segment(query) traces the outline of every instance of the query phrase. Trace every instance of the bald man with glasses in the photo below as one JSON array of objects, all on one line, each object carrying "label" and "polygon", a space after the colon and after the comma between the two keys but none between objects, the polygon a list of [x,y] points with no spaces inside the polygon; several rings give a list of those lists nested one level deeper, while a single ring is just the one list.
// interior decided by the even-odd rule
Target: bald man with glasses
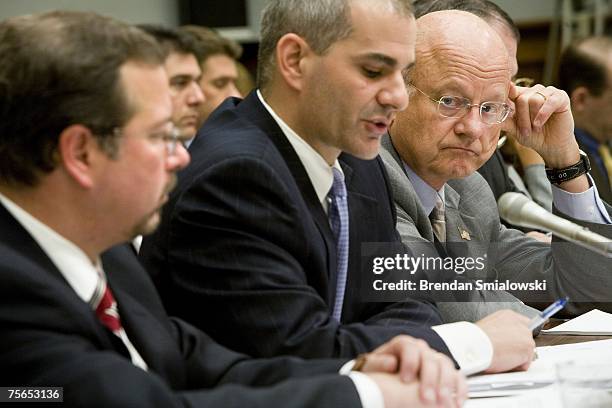
[{"label": "bald man with glasses", "polygon": [[409,80],[410,103],[407,109],[399,113],[387,136],[383,138],[381,155],[389,174],[398,216],[398,229],[405,245],[424,244],[431,250],[427,255],[453,259],[486,257],[487,263],[482,270],[466,271],[463,275],[475,280],[506,282],[540,283],[539,287],[530,291],[480,290],[480,301],[469,303],[437,303],[445,321],[464,320],[475,321],[499,309],[509,307],[529,316],[534,312],[519,301],[544,302],[568,295],[574,302],[566,309],[569,314],[577,314],[593,308],[593,303],[610,301],[607,289],[612,281],[608,259],[554,238],[552,246],[533,240],[518,230],[508,229],[500,223],[495,199],[491,190],[481,175],[475,171],[494,154],[502,125],[514,134],[519,142],[537,151],[554,174],[558,175],[571,166],[585,167],[573,178],[553,184],[554,206],[560,214],[601,234],[611,236],[610,207],[601,201],[573,137],[573,122],[568,95],[556,88],[539,85],[528,88],[511,85],[512,68],[503,41],[484,20],[463,11],[441,11],[425,15],[417,20],[416,63]]}]

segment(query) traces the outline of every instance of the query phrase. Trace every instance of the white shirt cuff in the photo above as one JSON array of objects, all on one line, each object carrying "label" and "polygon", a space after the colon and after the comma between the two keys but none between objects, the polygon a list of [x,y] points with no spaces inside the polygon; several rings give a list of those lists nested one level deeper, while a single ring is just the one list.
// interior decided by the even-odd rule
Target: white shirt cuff
[{"label": "white shirt cuff", "polygon": [[348,375],[351,371],[353,368],[355,364],[355,359],[354,359],[347,362],[340,368],[339,373],[339,374],[344,375]]},{"label": "white shirt cuff", "polygon": [[355,371],[352,371],[347,374],[354,384],[358,394],[363,408],[384,408],[384,399],[381,391],[376,382],[363,373]]},{"label": "white shirt cuff", "polygon": [[459,365],[461,372],[467,376],[485,370],[490,366],[493,356],[493,347],[491,342],[485,332],[473,323],[465,322],[457,322],[431,327],[443,340],[449,349],[453,357]]},{"label": "white shirt cuff", "polygon": [[587,174],[591,187],[583,193],[572,193],[564,190],[555,185],[552,185],[553,201],[556,208],[562,213],[570,217],[583,221],[602,224],[611,224],[612,221],[599,195],[596,187],[590,175]]}]

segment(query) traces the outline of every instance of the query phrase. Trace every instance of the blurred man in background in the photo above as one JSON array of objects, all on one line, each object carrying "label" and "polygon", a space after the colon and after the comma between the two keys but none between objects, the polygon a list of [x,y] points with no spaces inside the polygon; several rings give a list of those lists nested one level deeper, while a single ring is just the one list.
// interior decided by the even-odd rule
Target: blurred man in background
[{"label": "blurred man in background", "polygon": [[186,138],[186,144],[194,138],[200,124],[200,110],[206,102],[206,98],[199,84],[202,76],[200,65],[202,50],[195,36],[189,33],[182,32],[181,30],[152,25],[139,25],[139,27],[155,38],[166,53],[164,66],[168,74],[173,106],[173,121],[175,125]]},{"label": "blurred man in background", "polygon": [[204,94],[206,100],[200,107],[199,127],[205,122],[208,117],[226,98],[234,96],[238,98],[242,96],[237,87],[237,82],[239,75],[237,61],[243,52],[240,45],[233,41],[223,37],[214,31],[205,27],[189,25],[180,29],[191,33],[198,39],[201,52],[199,56],[200,60],[202,73],[199,83]]},{"label": "blurred man in background", "polygon": [[587,153],[591,162],[593,178],[602,198],[612,204],[612,47],[612,37],[608,35],[585,38],[569,46],[562,55],[559,67],[559,86],[570,95],[572,111],[575,119],[575,135],[581,149]]}]

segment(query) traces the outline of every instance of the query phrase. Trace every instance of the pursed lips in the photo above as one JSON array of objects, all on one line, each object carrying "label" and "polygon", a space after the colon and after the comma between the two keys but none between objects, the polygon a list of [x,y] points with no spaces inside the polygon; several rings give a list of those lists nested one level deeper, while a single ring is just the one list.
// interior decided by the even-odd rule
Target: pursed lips
[{"label": "pursed lips", "polygon": [[181,122],[192,122],[197,121],[198,116],[196,114],[193,114],[189,115],[185,115],[181,120]]},{"label": "pursed lips", "polygon": [[475,150],[460,146],[444,146],[446,147],[442,147],[441,150],[457,150],[461,151],[477,156],[479,155],[479,153],[475,151]]}]

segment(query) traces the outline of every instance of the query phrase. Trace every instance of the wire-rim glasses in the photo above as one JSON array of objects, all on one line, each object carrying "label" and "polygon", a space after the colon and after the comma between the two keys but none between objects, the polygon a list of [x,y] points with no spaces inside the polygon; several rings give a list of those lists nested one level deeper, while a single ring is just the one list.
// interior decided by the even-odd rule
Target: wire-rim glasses
[{"label": "wire-rim glasses", "polygon": [[511,107],[508,104],[501,102],[486,101],[479,104],[472,104],[470,100],[466,98],[457,96],[444,95],[437,99],[432,97],[411,83],[407,84],[412,87],[436,104],[438,112],[441,116],[451,118],[461,118],[465,116],[472,107],[478,107],[481,121],[489,125],[499,124],[505,121],[512,111]]}]

